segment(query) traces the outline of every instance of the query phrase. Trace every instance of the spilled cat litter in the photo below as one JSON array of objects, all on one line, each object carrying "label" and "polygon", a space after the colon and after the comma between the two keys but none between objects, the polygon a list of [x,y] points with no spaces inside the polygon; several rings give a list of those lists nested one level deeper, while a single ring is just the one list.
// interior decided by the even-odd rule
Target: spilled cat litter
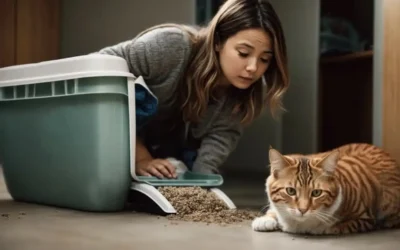
[{"label": "spilled cat litter", "polygon": [[254,219],[258,213],[254,211],[235,209],[233,210],[228,208],[223,201],[216,196],[213,192],[199,187],[160,187],[158,189],[172,205],[176,209],[177,213],[172,215],[168,215],[167,218],[174,220],[197,222],[203,222],[209,224],[213,223],[223,225],[238,223]]}]

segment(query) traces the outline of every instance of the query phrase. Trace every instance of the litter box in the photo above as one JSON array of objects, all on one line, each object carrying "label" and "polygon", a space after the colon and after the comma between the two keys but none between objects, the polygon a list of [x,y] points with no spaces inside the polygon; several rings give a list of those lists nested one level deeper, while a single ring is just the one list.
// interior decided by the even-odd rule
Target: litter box
[{"label": "litter box", "polygon": [[143,177],[135,175],[135,148],[137,119],[135,94],[138,90],[150,92],[142,77],[133,76],[129,71],[125,60],[115,56],[95,54],[2,68],[0,70],[0,158],[8,191],[14,200],[81,210],[102,212],[123,210],[130,191],[143,193],[152,200],[166,213],[176,213],[175,209],[155,187],[162,186],[201,186],[212,190],[231,208],[235,208],[234,204],[218,187],[222,185],[224,179],[219,175],[205,175],[193,173],[189,171],[182,174],[176,179],[159,179],[155,177]]}]

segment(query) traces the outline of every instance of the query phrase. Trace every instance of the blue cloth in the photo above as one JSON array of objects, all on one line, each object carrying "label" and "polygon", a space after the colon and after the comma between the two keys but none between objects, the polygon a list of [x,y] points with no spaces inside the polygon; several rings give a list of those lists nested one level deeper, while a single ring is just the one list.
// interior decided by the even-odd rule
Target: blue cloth
[{"label": "blue cloth", "polygon": [[136,116],[136,122],[137,130],[143,127],[157,111],[158,102],[157,98],[150,93],[145,87],[139,84],[135,84],[135,94]]},{"label": "blue cloth", "polygon": [[[135,94],[136,116],[136,133],[145,126],[152,116],[156,114],[158,109],[158,102],[157,98],[150,93],[145,87],[140,84],[135,84]],[[186,166],[191,170],[194,162],[197,156],[197,150],[187,148],[183,148],[181,154],[181,161],[185,163]]]},{"label": "blue cloth", "polygon": [[182,154],[183,154],[181,161],[185,163],[189,170],[192,170],[195,159],[196,161],[197,155],[197,150],[184,149]]}]

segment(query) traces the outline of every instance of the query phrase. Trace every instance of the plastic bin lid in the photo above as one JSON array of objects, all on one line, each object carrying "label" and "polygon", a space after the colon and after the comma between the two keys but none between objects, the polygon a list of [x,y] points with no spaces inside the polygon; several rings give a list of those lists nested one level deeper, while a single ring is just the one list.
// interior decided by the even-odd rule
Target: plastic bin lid
[{"label": "plastic bin lid", "polygon": [[87,77],[110,76],[115,76],[134,77],[129,71],[127,63],[123,58],[117,56],[100,54],[88,54],[90,55],[79,56],[60,59],[28,64],[10,66],[8,67],[0,68],[0,87],[33,84],[43,82],[48,82],[73,79]]}]

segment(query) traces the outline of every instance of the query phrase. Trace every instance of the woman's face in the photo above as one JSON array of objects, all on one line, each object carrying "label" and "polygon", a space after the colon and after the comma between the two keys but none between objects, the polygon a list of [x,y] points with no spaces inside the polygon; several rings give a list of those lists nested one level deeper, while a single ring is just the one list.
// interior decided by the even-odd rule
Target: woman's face
[{"label": "woman's face", "polygon": [[227,39],[227,40],[223,46],[217,46],[216,50],[219,54],[219,62],[225,78],[220,84],[228,86],[228,85],[232,85],[237,88],[242,89],[248,88],[262,76],[268,68],[272,59],[272,42],[270,37],[263,29],[247,29],[237,33],[233,36]]}]

